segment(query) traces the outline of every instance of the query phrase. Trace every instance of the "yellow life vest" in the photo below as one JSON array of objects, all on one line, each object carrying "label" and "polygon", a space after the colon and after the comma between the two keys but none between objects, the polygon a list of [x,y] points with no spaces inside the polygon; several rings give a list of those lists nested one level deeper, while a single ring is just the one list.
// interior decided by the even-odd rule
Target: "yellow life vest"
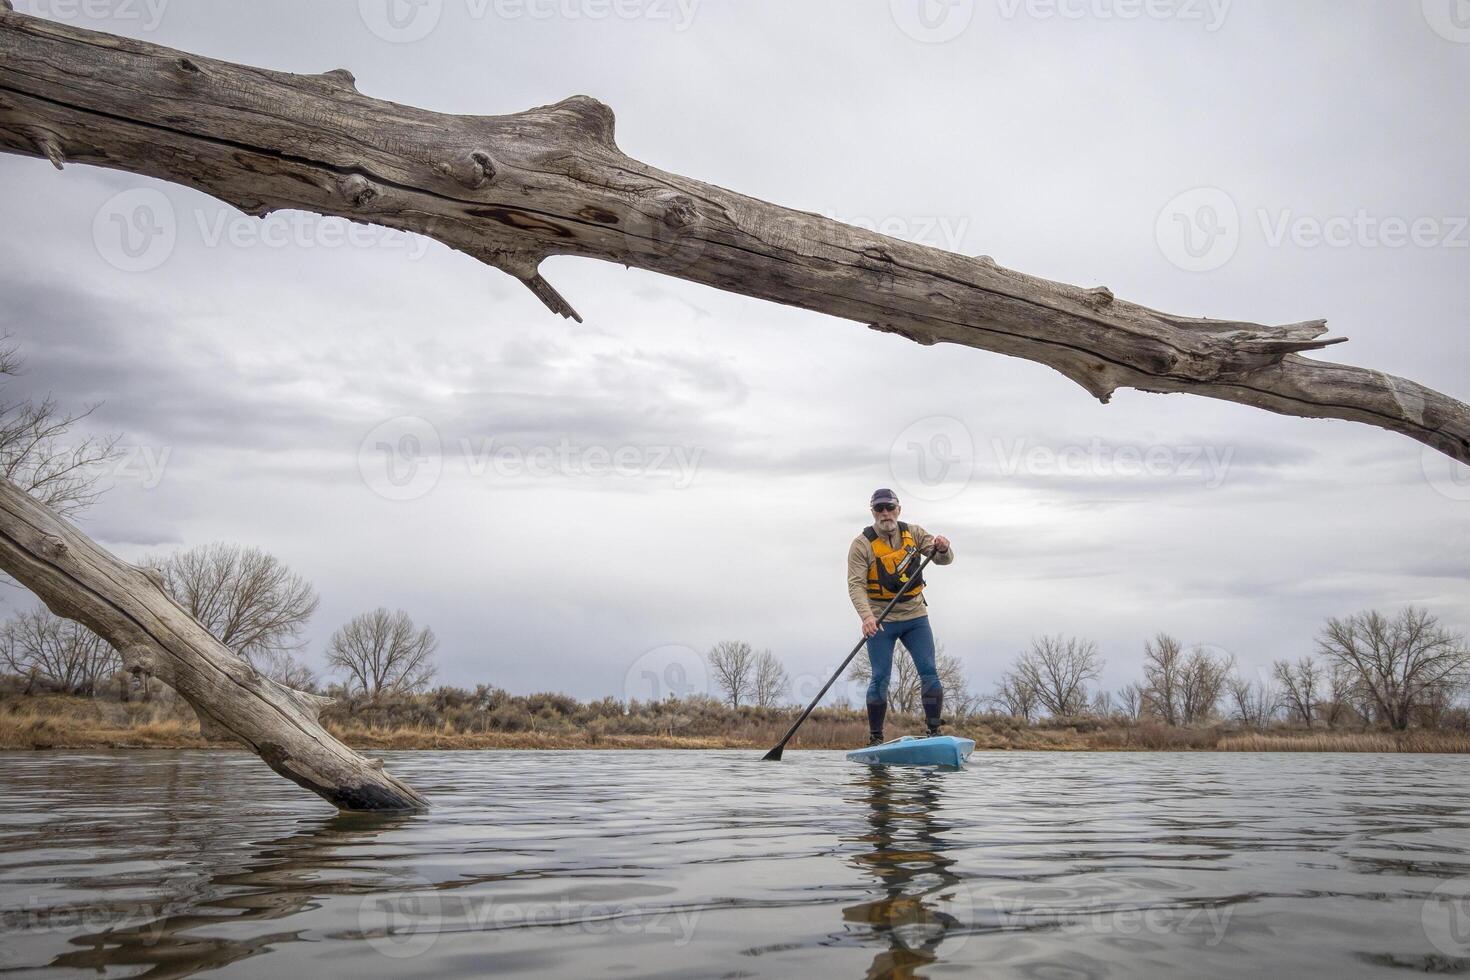
[{"label": "yellow life vest", "polygon": [[885,539],[871,525],[863,530],[863,535],[871,544],[876,560],[868,565],[867,594],[870,599],[884,601],[891,600],[902,591],[907,599],[923,592],[924,584],[921,573],[916,574],[918,563],[917,557],[901,574],[898,569],[911,554],[917,555],[917,547],[907,524],[899,521],[898,525],[901,535],[900,547],[890,547]]}]

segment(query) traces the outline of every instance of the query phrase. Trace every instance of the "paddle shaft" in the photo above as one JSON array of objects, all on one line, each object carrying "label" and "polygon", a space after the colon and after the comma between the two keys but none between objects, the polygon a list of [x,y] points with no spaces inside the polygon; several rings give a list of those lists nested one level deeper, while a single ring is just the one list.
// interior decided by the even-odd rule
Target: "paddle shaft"
[{"label": "paddle shaft", "polygon": [[[867,642],[868,637],[863,636],[811,702],[793,724],[777,745],[764,758],[773,760],[778,759],[785,746],[832,686]],[[902,588],[890,601],[877,618],[879,627],[915,580],[916,581],[935,556],[934,548],[931,553],[924,558],[910,583]],[[912,560],[913,554],[899,568],[900,573]]]}]

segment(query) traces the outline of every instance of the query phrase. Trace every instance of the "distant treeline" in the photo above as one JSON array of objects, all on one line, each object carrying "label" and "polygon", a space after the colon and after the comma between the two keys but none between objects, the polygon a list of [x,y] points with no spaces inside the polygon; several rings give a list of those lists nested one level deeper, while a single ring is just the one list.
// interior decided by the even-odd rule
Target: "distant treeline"
[{"label": "distant treeline", "polygon": [[[324,655],[332,677],[324,681],[300,659],[305,627],[319,604],[314,588],[273,556],[255,548],[213,543],[146,560],[168,592],[226,646],[279,683],[336,697],[325,718],[366,728],[449,728],[462,732],[576,731],[590,734],[697,735],[730,734],[788,716],[795,706],[788,671],[777,656],[737,640],[718,642],[703,657],[721,700],[699,696],[656,702],[604,700],[581,702],[559,692],[516,696],[491,685],[431,688],[438,643],[432,628],[417,626],[406,611],[380,608],[354,616],[331,634]],[[973,693],[964,663],[940,647],[936,661],[946,692],[945,716],[953,723],[1004,716],[1021,725],[1123,723],[1190,729],[1217,727],[1263,731],[1274,726],[1334,730],[1467,729],[1470,655],[1464,636],[1447,631],[1429,611],[1408,605],[1392,616],[1370,610],[1324,623],[1312,651],[1293,661],[1277,660],[1266,676],[1247,676],[1231,654],[1207,645],[1187,646],[1165,632],[1143,643],[1141,678],[1113,692],[1096,686],[1104,664],[1096,642],[1075,636],[1040,636],[1016,657],[989,693]],[[161,695],[161,685],[145,674],[124,672],[117,652],[86,628],[37,606],[0,623],[0,673],[15,694],[58,693],[146,703]],[[918,712],[920,684],[910,657],[901,651],[895,660],[889,703],[898,717]],[[867,680],[867,660],[859,655],[849,674],[858,683]],[[855,708],[835,700],[831,709]]]}]

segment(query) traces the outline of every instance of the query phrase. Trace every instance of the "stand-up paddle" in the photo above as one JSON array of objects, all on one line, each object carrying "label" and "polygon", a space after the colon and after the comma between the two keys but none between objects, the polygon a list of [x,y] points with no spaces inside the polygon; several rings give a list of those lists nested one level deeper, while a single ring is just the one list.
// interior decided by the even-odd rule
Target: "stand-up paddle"
[{"label": "stand-up paddle", "polygon": [[[785,746],[867,641],[865,635],[846,657],[839,668],[826,683],[813,700],[796,720],[777,745],[763,757],[763,761],[780,761]],[[932,546],[930,554],[923,558],[916,573],[908,582],[889,602],[877,619],[879,626],[912,585],[917,582],[924,569],[935,558]],[[896,570],[897,574],[902,574],[911,563],[918,553],[913,551]]]}]

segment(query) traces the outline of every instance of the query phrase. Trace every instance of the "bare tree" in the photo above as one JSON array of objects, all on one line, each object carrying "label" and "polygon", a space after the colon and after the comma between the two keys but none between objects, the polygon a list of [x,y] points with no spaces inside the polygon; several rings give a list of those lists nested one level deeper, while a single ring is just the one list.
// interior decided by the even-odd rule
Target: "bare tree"
[{"label": "bare tree", "polygon": [[773,655],[770,650],[765,650],[756,658],[755,675],[753,685],[753,695],[755,703],[762,707],[775,707],[790,691],[790,678],[780,660]]},{"label": "bare tree", "polygon": [[295,688],[291,680],[310,676],[310,670],[292,656],[305,644],[301,635],[319,603],[313,587],[274,556],[258,548],[216,542],[179,551],[165,557],[148,559],[146,563],[161,574],[166,591],[192,616],[208,629],[218,640],[272,679]]},{"label": "bare tree", "polygon": [[1104,689],[1100,689],[1094,693],[1089,711],[1099,718],[1108,718],[1113,716],[1116,710],[1111,692]]},{"label": "bare tree", "polygon": [[1144,664],[1145,683],[1143,689],[1145,710],[1172,726],[1180,724],[1183,678],[1183,648],[1179,640],[1161,631],[1153,640],[1146,641]]},{"label": "bare tree", "polygon": [[[53,397],[48,395],[38,401],[34,399],[0,400],[0,474],[62,516],[72,515],[93,503],[103,490],[99,486],[103,466],[121,455],[117,449],[118,436],[65,438],[96,409],[95,405],[80,413],[72,414],[61,411]],[[0,388],[23,371],[23,359],[8,338],[0,338]]]},{"label": "bare tree", "polygon": [[1074,637],[1064,638],[1058,635],[1033,639],[1030,650],[1020,655],[1015,662],[1014,673],[1033,689],[1042,706],[1054,717],[1066,717],[1084,713],[1088,704],[1087,681],[1097,678],[1103,664],[1095,642]]},{"label": "bare tree", "polygon": [[416,628],[410,616],[401,609],[391,613],[383,606],[357,616],[333,633],[328,646],[327,662],[329,666],[346,674],[348,690],[360,691],[371,698],[420,691],[434,675],[435,668],[431,661],[439,643],[430,627]]},{"label": "bare tree", "polygon": [[1327,674],[1327,696],[1323,704],[1324,719],[1329,728],[1335,728],[1348,718],[1349,713],[1358,714],[1355,705],[1363,699],[1353,671],[1340,664],[1332,664]]},{"label": "bare tree", "polygon": [[1462,635],[1452,634],[1440,627],[1438,619],[1426,610],[1408,605],[1392,620],[1375,610],[1357,613],[1343,620],[1330,618],[1317,640],[1320,653],[1332,663],[1350,671],[1382,720],[1395,730],[1407,730],[1416,709],[1464,686],[1470,666],[1470,652]]},{"label": "bare tree", "polygon": [[121,660],[116,651],[100,637],[78,622],[56,616],[46,608],[38,606],[9,618],[0,629],[0,663],[9,671],[28,679],[26,693],[31,693],[38,682],[43,682],[64,693],[92,696],[99,685],[121,669]]},{"label": "bare tree", "polygon": [[1136,683],[1131,683],[1117,691],[1117,699],[1124,716],[1130,720],[1136,721],[1140,719],[1145,709],[1146,701],[1144,688]]},{"label": "bare tree", "polygon": [[1187,725],[1199,724],[1210,720],[1216,712],[1228,675],[1234,666],[1232,657],[1217,656],[1202,646],[1195,646],[1184,661],[1181,673],[1179,716],[1182,724]]},{"label": "bare tree", "polygon": [[997,683],[993,693],[986,700],[992,706],[1028,723],[1032,721],[1037,710],[1039,699],[1035,690],[1026,679],[1013,672],[1006,672]]},{"label": "bare tree", "polygon": [[1279,704],[1279,695],[1276,689],[1266,681],[1248,679],[1237,670],[1232,670],[1226,682],[1234,718],[1243,724],[1258,729],[1265,729],[1276,712]]},{"label": "bare tree", "polygon": [[711,648],[708,657],[716,681],[732,708],[738,708],[742,701],[748,702],[756,692],[757,657],[747,642],[730,640],[717,643]]},{"label": "bare tree", "polygon": [[1310,728],[1313,724],[1315,707],[1318,695],[1317,689],[1321,676],[1321,666],[1309,656],[1302,656],[1294,667],[1286,660],[1275,661],[1273,665],[1273,676],[1280,685],[1284,702],[1290,712],[1300,719],[1303,724]]}]

